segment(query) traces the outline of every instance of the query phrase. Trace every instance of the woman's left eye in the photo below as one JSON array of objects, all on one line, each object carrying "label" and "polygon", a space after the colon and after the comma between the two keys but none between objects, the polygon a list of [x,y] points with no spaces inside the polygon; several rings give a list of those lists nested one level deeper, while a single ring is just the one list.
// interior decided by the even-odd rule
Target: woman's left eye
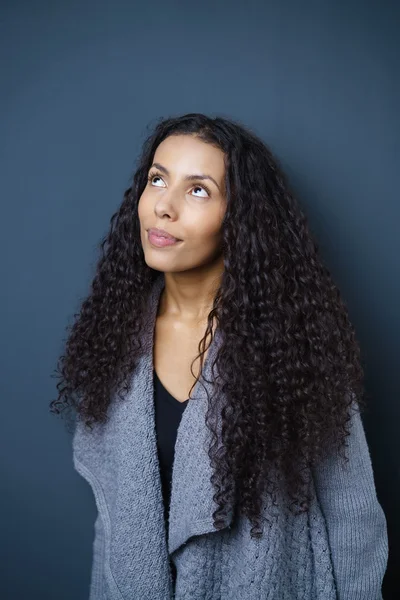
[{"label": "woman's left eye", "polygon": [[[206,192],[206,193],[208,197],[209,193],[207,189],[202,186],[197,185],[192,189],[200,189]],[[207,197],[205,196],[200,196],[203,197]]]}]

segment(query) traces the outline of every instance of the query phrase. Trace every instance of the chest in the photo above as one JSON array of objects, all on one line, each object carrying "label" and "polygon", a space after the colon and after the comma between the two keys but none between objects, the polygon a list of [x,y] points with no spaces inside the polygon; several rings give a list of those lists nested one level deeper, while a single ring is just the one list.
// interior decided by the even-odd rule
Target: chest
[{"label": "chest", "polygon": [[[199,353],[199,343],[204,336],[206,329],[206,324],[192,325],[163,317],[158,317],[155,322],[153,348],[153,365],[158,377],[163,385],[174,398],[180,402],[187,400],[189,396],[189,392],[200,372],[200,358],[195,359]],[[208,350],[207,348],[204,354],[204,361],[207,357]],[[206,347],[211,339],[206,338]],[[191,371],[192,364],[193,375]]]}]

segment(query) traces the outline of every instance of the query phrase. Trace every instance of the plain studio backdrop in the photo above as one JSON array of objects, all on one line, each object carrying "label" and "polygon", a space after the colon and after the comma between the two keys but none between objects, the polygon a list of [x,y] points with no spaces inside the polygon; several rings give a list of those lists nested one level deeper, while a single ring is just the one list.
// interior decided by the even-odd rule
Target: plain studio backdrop
[{"label": "plain studio backdrop", "polygon": [[320,244],[320,250],[344,296],[361,345],[370,400],[365,426],[374,468],[378,495],[389,523],[390,559],[384,586],[384,599],[393,598],[400,587],[399,572],[400,440],[399,365],[400,358],[399,227],[399,4],[394,1],[318,0],[163,2],[48,0],[2,0],[0,7],[0,53],[1,69],[0,122],[2,227],[1,232],[1,468],[1,570],[0,593],[2,600],[86,600],[90,574],[95,503],[89,485],[73,470],[71,440],[61,420],[49,414],[48,404],[55,396],[55,379],[51,377],[67,326],[89,288],[98,241],[108,228],[109,218],[121,201],[147,130],[158,118],[196,111],[237,119],[260,135],[273,149],[285,169]]}]

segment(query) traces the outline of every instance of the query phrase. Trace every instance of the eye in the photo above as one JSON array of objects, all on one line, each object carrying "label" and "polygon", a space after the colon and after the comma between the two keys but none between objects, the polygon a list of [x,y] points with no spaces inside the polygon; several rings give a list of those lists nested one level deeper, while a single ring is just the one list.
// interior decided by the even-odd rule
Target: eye
[{"label": "eye", "polygon": [[156,178],[161,179],[161,177],[156,173],[150,173],[148,177],[148,180],[151,184],[154,178],[155,180]]},{"label": "eye", "polygon": [[195,185],[193,189],[198,189],[202,190],[206,192],[207,196],[198,196],[201,197],[206,197],[210,195],[210,193],[208,189],[204,187],[199,185]]},{"label": "eye", "polygon": [[[205,186],[201,185],[196,185],[192,188],[193,190],[198,189],[202,190],[206,192],[206,196],[194,196],[200,198],[205,198],[211,195],[210,190]],[[148,177],[148,181],[151,185],[155,179],[160,179],[162,182],[162,178],[158,173],[154,172],[151,172]],[[161,186],[157,186],[155,183],[156,187],[160,187]]]}]

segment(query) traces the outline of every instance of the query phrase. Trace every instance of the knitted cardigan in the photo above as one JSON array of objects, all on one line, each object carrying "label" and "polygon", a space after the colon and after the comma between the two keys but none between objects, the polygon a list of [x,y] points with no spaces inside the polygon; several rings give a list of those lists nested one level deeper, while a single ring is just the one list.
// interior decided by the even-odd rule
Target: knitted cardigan
[{"label": "knitted cardigan", "polygon": [[[132,387],[125,401],[114,397],[109,407],[109,421],[105,424],[95,424],[93,430],[86,429],[80,419],[76,421],[72,445],[74,467],[91,487],[97,507],[97,517],[94,524],[93,552],[89,600],[251,600],[379,600],[388,551],[386,519],[376,496],[372,467],[360,414],[354,412],[347,450],[349,462],[344,464],[335,456],[328,456],[313,474],[313,485],[316,495],[309,512],[296,517],[281,506],[274,507],[267,498],[263,509],[268,517],[261,540],[250,538],[250,522],[244,517],[233,519],[230,511],[221,530],[214,529],[212,514],[215,507],[207,447],[207,428],[204,421],[207,404],[206,381],[211,375],[211,365],[217,351],[220,335],[217,327],[203,367],[204,379],[201,386],[198,381],[178,428],[175,447],[168,531],[165,526],[155,427],[153,389],[153,351],[154,329],[159,299],[165,281],[162,273],[155,281],[149,298],[147,324],[143,333],[143,351],[132,377]],[[169,558],[174,561],[177,571],[176,589],[172,586]]]}]

